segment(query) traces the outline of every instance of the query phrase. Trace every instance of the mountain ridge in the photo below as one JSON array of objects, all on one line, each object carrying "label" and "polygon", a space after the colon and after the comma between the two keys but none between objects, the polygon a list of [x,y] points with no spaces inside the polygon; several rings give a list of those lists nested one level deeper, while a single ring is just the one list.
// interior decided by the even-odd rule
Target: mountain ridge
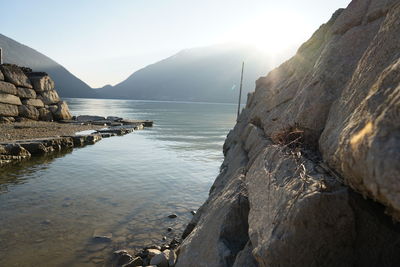
[{"label": "mountain ridge", "polygon": [[233,103],[237,101],[238,91],[242,61],[246,61],[245,70],[244,94],[248,93],[254,86],[254,81],[272,67],[267,57],[260,59],[259,55],[255,50],[241,46],[214,45],[216,46],[199,47],[182,50],[175,54],[162,60],[151,64],[133,73],[126,79],[115,86],[97,89],[101,98],[124,98],[140,100],[192,101],[193,102],[210,102]]},{"label": "mountain ridge", "polygon": [[4,63],[10,63],[31,68],[35,71],[44,71],[51,75],[54,80],[55,80],[57,89],[60,95],[64,97],[96,97],[96,92],[87,84],[75,76],[64,67],[49,57],[34,49],[2,34],[0,34],[0,46],[3,50]]}]

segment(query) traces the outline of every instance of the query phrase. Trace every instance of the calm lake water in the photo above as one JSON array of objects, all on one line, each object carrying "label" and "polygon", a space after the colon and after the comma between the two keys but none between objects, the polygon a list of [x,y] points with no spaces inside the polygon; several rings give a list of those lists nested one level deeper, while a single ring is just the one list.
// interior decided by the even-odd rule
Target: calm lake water
[{"label": "calm lake water", "polygon": [[[107,138],[94,145],[76,149],[49,157],[38,158],[15,166],[0,169],[0,266],[106,266],[106,260],[114,249],[133,249],[152,244],[160,244],[164,235],[170,240],[176,235],[180,234],[192,216],[189,212],[198,208],[207,197],[208,191],[219,171],[219,167],[223,160],[222,149],[223,141],[235,122],[235,105],[221,104],[110,100],[76,99],[67,99],[73,114],[110,115],[127,118],[155,120],[154,127],[120,137]],[[107,243],[95,243],[92,238],[94,233],[112,234],[112,241]],[[176,213],[179,218],[173,219],[166,218],[170,213]],[[173,232],[167,232],[167,227],[173,227]]]}]

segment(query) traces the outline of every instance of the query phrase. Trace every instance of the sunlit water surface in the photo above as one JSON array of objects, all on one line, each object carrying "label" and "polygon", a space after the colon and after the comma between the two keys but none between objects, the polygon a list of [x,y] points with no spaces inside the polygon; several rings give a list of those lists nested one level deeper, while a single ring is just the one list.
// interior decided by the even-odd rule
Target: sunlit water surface
[{"label": "sunlit water surface", "polygon": [[[180,234],[191,217],[190,211],[198,208],[207,197],[208,191],[218,172],[223,158],[222,145],[227,134],[234,124],[235,116],[235,106],[226,104],[188,103],[111,100],[67,99],[73,114],[112,115],[128,118],[155,120],[154,127],[123,136],[105,139],[94,145],[65,152],[50,157],[36,158],[27,162],[0,170],[0,266],[105,266],[112,250],[124,248],[133,249],[156,243],[160,245],[163,235],[170,239]],[[93,232],[112,234],[112,242],[93,242]],[[173,212],[179,216],[174,220],[166,217]],[[167,227],[173,227],[173,232],[167,232]]]}]

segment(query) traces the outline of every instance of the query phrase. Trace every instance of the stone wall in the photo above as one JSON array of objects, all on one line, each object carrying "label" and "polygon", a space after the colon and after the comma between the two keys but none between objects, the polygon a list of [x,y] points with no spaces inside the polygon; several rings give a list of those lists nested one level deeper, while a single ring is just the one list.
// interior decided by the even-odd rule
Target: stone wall
[{"label": "stone wall", "polygon": [[229,134],[224,145],[225,160],[205,202],[185,230],[183,242],[179,249],[177,267],[192,266],[400,266],[400,258],[400,65],[400,4],[398,0],[353,0],[347,9],[339,9],[329,22],[321,26],[311,39],[302,45],[294,57],[257,81],[255,92],[249,95],[246,107],[242,112],[235,127]]},{"label": "stone wall", "polygon": [[15,65],[3,64],[0,67],[0,122],[10,122],[28,120],[55,121],[64,120],[68,120],[72,118],[66,102],[61,100],[56,91],[54,82],[46,73],[38,72],[34,72],[27,68],[22,68]]}]

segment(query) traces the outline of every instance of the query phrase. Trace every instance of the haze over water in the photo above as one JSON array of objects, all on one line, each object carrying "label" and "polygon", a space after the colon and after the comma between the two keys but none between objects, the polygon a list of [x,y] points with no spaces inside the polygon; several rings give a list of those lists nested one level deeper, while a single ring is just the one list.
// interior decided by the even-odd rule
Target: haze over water
[{"label": "haze over water", "polygon": [[[160,244],[163,236],[167,237],[169,242],[175,235],[179,235],[192,216],[189,212],[198,208],[206,199],[209,189],[218,173],[223,158],[222,151],[223,141],[235,122],[236,105],[225,104],[161,102],[112,100],[68,99],[70,108],[74,114],[111,115],[129,118],[155,120],[155,127],[123,136],[105,139],[94,145],[81,148],[52,157],[38,158],[12,167],[4,168],[0,171],[0,266],[101,266],[113,250],[131,248],[133,249],[152,244]],[[112,243],[93,243],[92,238],[94,231],[101,233],[112,233]],[[173,219],[166,218],[170,213],[176,213],[179,218]],[[174,228],[171,233],[166,232],[168,227]]]}]

